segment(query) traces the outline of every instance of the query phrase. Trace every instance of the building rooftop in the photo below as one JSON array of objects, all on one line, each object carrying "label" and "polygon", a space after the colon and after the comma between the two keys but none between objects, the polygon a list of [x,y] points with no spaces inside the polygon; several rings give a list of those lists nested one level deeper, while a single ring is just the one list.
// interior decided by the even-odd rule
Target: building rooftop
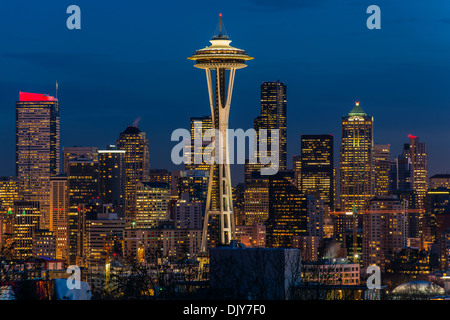
[{"label": "building rooftop", "polygon": [[141,132],[139,128],[136,126],[128,126],[122,134],[137,134]]},{"label": "building rooftop", "polygon": [[349,112],[348,116],[367,116],[367,115],[360,106],[360,104],[359,102],[355,102],[355,107]]},{"label": "building rooftop", "polygon": [[19,101],[56,101],[58,100],[54,97],[47,94],[33,93],[23,92],[19,92]]}]

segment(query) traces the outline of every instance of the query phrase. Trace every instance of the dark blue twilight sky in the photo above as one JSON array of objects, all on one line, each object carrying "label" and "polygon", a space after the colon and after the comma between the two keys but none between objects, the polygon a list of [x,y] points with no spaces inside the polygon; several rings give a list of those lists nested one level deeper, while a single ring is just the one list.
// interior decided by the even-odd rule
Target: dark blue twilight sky
[{"label": "dark blue twilight sky", "polygon": [[[189,117],[209,114],[205,75],[186,59],[196,49],[205,47],[215,31],[220,11],[233,45],[246,50],[255,60],[250,61],[247,68],[237,72],[232,103],[230,127],[247,129],[253,126],[253,118],[259,115],[260,84],[264,81],[280,80],[288,85],[288,165],[292,165],[291,156],[300,152],[300,134],[333,133],[337,152],[340,139],[340,119],[353,108],[354,101],[359,100],[363,109],[375,119],[374,135],[376,143],[391,144],[391,156],[399,154],[409,134],[418,135],[428,146],[430,174],[450,172],[450,86],[450,4],[449,0],[411,1],[387,0],[290,0],[110,1],[80,1],[3,1],[0,7],[0,105],[2,113],[0,120],[1,148],[0,175],[15,175],[15,103],[20,91],[54,94],[56,79],[59,84],[62,146],[104,146],[115,142],[120,132],[140,117],[139,127],[146,132],[150,141],[152,168],[177,169],[170,161],[170,152],[175,143],[170,141],[172,130],[189,126]],[[381,30],[370,30],[366,28],[367,8],[371,3],[381,7]],[[70,30],[66,28],[67,6],[75,4],[81,8],[81,30]],[[242,179],[242,168],[237,166],[233,171],[235,183]]]}]

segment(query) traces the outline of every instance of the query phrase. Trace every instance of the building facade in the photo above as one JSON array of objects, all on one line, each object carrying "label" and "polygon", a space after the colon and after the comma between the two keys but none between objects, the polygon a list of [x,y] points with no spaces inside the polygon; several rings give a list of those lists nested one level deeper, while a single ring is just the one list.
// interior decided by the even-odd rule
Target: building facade
[{"label": "building facade", "polygon": [[139,182],[136,186],[136,209],[135,220],[132,222],[131,227],[142,229],[143,228],[150,228],[158,226],[159,222],[168,220],[169,216],[170,186],[169,184],[156,182]]},{"label": "building facade", "polygon": [[49,231],[53,232],[56,239],[56,259],[67,259],[68,255],[67,249],[69,212],[68,191],[68,180],[66,174],[62,174],[51,177],[50,182],[51,189],[50,198],[50,226]]},{"label": "building facade", "polygon": [[305,194],[314,194],[320,199],[332,210],[334,210],[334,142],[333,135],[302,135],[301,140],[301,191]]},{"label": "building facade", "polygon": [[107,150],[98,150],[99,192],[99,197],[106,203],[111,203],[114,205],[116,212],[124,212],[125,202],[125,150],[117,150],[117,146],[108,146]]},{"label": "building facade", "polygon": [[400,252],[407,244],[409,224],[408,223],[408,204],[406,200],[400,200],[393,196],[377,197],[369,201],[368,208],[363,214],[363,228],[364,232],[363,245],[363,262],[364,266],[377,265],[384,273],[388,254]]},{"label": "building facade", "polygon": [[283,171],[269,177],[269,215],[266,224],[266,243],[267,247],[292,247],[294,236],[307,235],[307,205],[306,196],[300,193],[298,189],[292,182],[295,176],[294,171]]},{"label": "building facade", "polygon": [[141,131],[137,126],[128,126],[120,135],[116,144],[118,149],[126,151],[125,156],[125,220],[126,226],[130,226],[135,219],[135,204],[136,184],[141,181],[144,182],[148,181],[149,177],[150,164],[149,143],[146,137],[146,133]]},{"label": "building facade", "polygon": [[373,150],[373,117],[367,115],[361,108],[358,101],[351,112],[342,118],[342,135],[340,155],[340,177],[341,181],[340,186],[341,210],[350,212],[355,208],[359,210],[363,209],[367,201],[374,196],[374,173]]},{"label": "building facade", "polygon": [[24,194],[25,199],[29,201],[39,201],[44,226],[49,227],[50,177],[59,174],[60,166],[60,129],[59,106],[58,100],[51,96],[43,94],[20,92],[19,99],[16,103],[16,176],[22,181]]}]

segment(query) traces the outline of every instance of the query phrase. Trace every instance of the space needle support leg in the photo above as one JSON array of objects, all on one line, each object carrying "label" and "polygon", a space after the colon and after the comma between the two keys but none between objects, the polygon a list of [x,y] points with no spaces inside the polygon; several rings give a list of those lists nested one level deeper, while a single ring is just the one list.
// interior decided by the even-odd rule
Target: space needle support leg
[{"label": "space needle support leg", "polygon": [[[210,163],[208,188],[204,218],[202,234],[201,245],[200,252],[206,253],[207,241],[207,235],[209,220],[211,201],[212,191],[212,187],[214,168],[214,163],[213,159],[209,159],[213,162]],[[210,105],[212,118],[213,125],[215,120],[214,117],[214,105],[212,84],[211,75],[211,69],[205,69],[206,73]],[[212,153],[215,153],[214,149]],[[211,155],[214,157],[214,154]]]},{"label": "space needle support leg", "polygon": [[[235,223],[233,206],[232,195],[232,191],[231,180],[229,152],[228,147],[227,149],[226,158],[227,160],[225,168],[226,180],[225,179],[226,187],[226,197],[227,209],[228,212],[227,217],[227,221],[229,230],[228,236],[228,240],[235,240]],[[235,75],[235,68],[231,68],[229,76],[229,83],[227,93],[226,108],[226,117],[227,129],[228,127],[229,115],[232,95]],[[226,146],[229,146],[228,136],[226,133]]]},{"label": "space needle support leg", "polygon": [[219,128],[222,142],[221,149],[221,158],[222,162],[219,165],[220,197],[221,235],[221,244],[228,244],[230,240],[234,239],[235,227],[233,212],[230,168],[228,132],[228,123],[231,100],[234,81],[235,69],[231,67],[229,77],[229,81],[225,106],[219,105]]}]

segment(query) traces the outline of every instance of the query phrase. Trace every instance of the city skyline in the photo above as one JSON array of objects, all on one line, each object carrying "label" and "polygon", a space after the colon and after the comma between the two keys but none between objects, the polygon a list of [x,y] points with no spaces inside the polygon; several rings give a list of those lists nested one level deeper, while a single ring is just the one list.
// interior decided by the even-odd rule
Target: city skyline
[{"label": "city skyline", "polygon": [[[376,5],[348,0],[339,4],[321,0],[282,0],[278,4],[263,0],[244,0],[204,6],[196,11],[182,3],[172,9],[173,16],[162,19],[167,3],[120,6],[119,2],[109,2],[107,7],[82,0],[75,5],[25,5],[17,27],[5,36],[5,46],[0,52],[0,101],[6,113],[0,119],[0,134],[4,130],[0,177],[0,300],[190,300],[450,300],[450,173],[446,106],[450,101],[445,73],[450,66],[445,32],[429,34],[432,24],[449,24],[450,4],[402,6],[381,0]],[[64,8],[67,33],[60,32],[54,19],[41,19]],[[10,17],[19,7],[11,3],[4,8]],[[216,17],[215,31],[205,35],[212,17]],[[15,174],[8,172],[9,162],[15,158]],[[15,107],[14,122],[9,113],[11,99]],[[36,29],[25,30],[28,24],[36,23]],[[182,314],[195,313],[190,305]],[[11,125],[15,127],[11,140],[8,131]],[[10,140],[16,144],[10,153]],[[53,81],[53,91],[46,86]]]},{"label": "city skyline", "polygon": [[[204,78],[193,72],[185,58],[213,34],[219,12],[223,13],[226,30],[237,47],[243,45],[257,57],[248,71],[237,79],[230,119],[230,128],[252,128],[252,119],[259,115],[259,87],[262,81],[282,81],[287,85],[288,143],[288,168],[292,168],[292,155],[300,154],[300,134],[333,134],[337,142],[340,137],[339,118],[347,113],[355,101],[360,101],[365,111],[374,117],[374,138],[376,144],[390,144],[392,155],[399,154],[409,134],[418,135],[428,146],[430,175],[448,172],[445,135],[449,131],[444,120],[448,112],[445,108],[450,98],[445,89],[445,70],[450,67],[445,57],[448,24],[445,17],[450,7],[441,0],[430,5],[412,4],[406,6],[378,1],[383,11],[382,30],[368,30],[365,24],[367,3],[344,2],[340,5],[316,1],[286,1],[279,4],[248,2],[206,5],[198,13],[182,3],[174,10],[169,11],[165,4],[159,4],[150,10],[152,19],[140,20],[143,14],[130,6],[125,7],[112,3],[108,8],[80,1],[83,19],[81,30],[72,31],[65,28],[65,5],[28,4],[22,19],[16,22],[5,16],[2,23],[11,23],[15,26],[5,39],[5,48],[0,54],[0,64],[4,71],[0,93],[0,103],[4,106],[5,114],[0,123],[6,154],[14,151],[14,104],[20,91],[54,93],[55,81],[59,83],[58,98],[61,105],[61,146],[94,146],[101,148],[113,143],[118,133],[136,120],[141,130],[147,132],[151,150],[158,150],[158,156],[152,158],[152,168],[178,169],[170,162],[171,132],[178,128],[189,128],[189,117],[200,117],[209,114],[206,89],[198,85]],[[14,176],[14,158],[3,157],[0,163],[2,176]],[[187,26],[178,44],[185,49],[173,51],[173,40],[181,25]],[[115,25],[120,7],[123,18],[138,15],[133,24]],[[238,164],[232,167],[233,185],[243,180],[243,172]],[[43,23],[38,15],[46,12],[60,14],[60,18]],[[164,121],[168,107],[183,111],[170,115],[170,122]],[[6,12],[19,12],[18,4],[6,4]],[[168,71],[157,65],[171,62],[174,68]],[[168,12],[164,24],[155,12]],[[127,51],[114,44],[126,39]],[[179,95],[166,95],[176,87]],[[30,31],[32,21],[40,23]],[[112,29],[105,34],[104,24]],[[133,37],[125,37],[133,30]],[[274,50],[263,50],[267,45]]]}]

